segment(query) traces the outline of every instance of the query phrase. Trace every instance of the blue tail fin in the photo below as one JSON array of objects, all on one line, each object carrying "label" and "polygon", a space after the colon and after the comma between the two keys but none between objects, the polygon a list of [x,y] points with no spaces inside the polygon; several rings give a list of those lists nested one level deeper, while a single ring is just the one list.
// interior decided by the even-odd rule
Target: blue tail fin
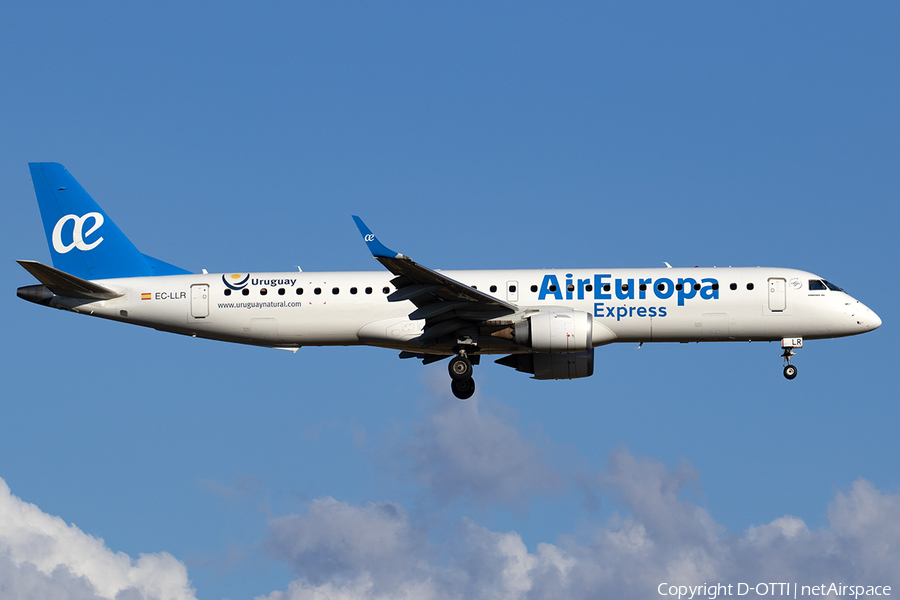
[{"label": "blue tail fin", "polygon": [[65,272],[87,280],[129,277],[186,274],[188,271],[143,254],[130,241],[63,165],[56,163],[29,163],[32,178],[54,267]]}]

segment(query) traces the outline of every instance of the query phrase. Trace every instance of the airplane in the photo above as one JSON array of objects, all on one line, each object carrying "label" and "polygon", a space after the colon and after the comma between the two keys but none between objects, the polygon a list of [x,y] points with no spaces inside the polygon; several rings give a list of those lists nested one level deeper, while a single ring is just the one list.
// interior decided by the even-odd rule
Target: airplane
[{"label": "airplane", "polygon": [[18,288],[18,297],[45,306],[194,337],[297,351],[301,346],[364,345],[400,350],[400,358],[416,358],[427,364],[447,358],[453,395],[465,401],[475,393],[473,370],[483,356],[502,355],[495,362],[542,380],[575,379],[593,375],[595,348],[613,343],[781,341],[784,378],[795,379],[798,370],[790,361],[804,341],[856,335],[877,329],[883,322],[873,311],[832,283],[813,273],[787,268],[671,268],[629,268],[437,271],[385,247],[358,216],[352,217],[371,254],[387,271],[193,273],[140,252],[64,166],[57,163],[28,163],[53,263],[53,267],[31,260],[16,261],[41,283]]}]

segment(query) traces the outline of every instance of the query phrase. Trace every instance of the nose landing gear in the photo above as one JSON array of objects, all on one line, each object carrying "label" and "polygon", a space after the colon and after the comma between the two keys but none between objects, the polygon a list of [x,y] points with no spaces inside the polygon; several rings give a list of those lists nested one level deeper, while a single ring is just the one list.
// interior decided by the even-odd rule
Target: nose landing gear
[{"label": "nose landing gear", "polygon": [[466,355],[465,350],[461,350],[457,356],[451,359],[448,368],[451,379],[451,389],[454,395],[461,400],[467,400],[474,394],[475,388],[475,383],[472,377],[473,369],[473,364]]},{"label": "nose landing gear", "polygon": [[793,365],[788,364],[784,366],[783,373],[785,378],[789,380],[794,379],[797,375],[797,371],[798,373],[797,367]]},{"label": "nose landing gear", "polygon": [[797,376],[798,368],[790,363],[791,357],[795,356],[794,348],[802,348],[802,338],[782,338],[782,345],[783,350],[782,356],[784,365],[783,374],[786,379],[791,380]]}]

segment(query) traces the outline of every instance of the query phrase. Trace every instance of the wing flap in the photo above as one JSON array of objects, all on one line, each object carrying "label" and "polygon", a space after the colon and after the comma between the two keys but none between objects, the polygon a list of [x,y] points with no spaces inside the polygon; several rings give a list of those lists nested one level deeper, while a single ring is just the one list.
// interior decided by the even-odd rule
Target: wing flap
[{"label": "wing flap", "polygon": [[406,300],[412,300],[415,304],[415,299],[438,291],[442,289],[440,285],[417,284],[412,284],[405,287],[400,287],[387,298],[389,302],[396,302]]},{"label": "wing flap", "polygon": [[438,301],[431,304],[420,307],[409,314],[410,320],[418,320],[423,319],[428,320],[433,319],[450,311],[469,306],[468,302],[450,302]]}]

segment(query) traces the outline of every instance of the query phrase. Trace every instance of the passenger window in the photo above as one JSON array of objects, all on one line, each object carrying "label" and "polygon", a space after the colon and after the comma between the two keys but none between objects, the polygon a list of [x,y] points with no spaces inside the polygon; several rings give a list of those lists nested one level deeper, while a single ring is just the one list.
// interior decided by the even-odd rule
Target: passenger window
[{"label": "passenger window", "polygon": [[334,295],[338,295],[339,293],[339,288],[336,287],[332,289],[333,296]]},{"label": "passenger window", "polygon": [[242,291],[242,295],[246,296],[250,294],[249,289],[245,288]]},{"label": "passenger window", "polygon": [[680,283],[679,283],[675,285],[675,289],[678,291],[682,291],[683,287],[684,286]]},{"label": "passenger window", "polygon": [[283,288],[279,288],[278,293],[280,295],[285,295],[285,289]]},{"label": "passenger window", "polygon": [[303,294],[303,289],[301,288],[297,288],[296,291],[296,295],[298,295],[298,296]]},{"label": "passenger window", "polygon": [[365,289],[365,293],[368,294],[372,294],[372,290],[373,291],[371,287],[366,287]]},{"label": "passenger window", "polygon": [[747,286],[747,290],[753,290],[754,288],[754,284],[752,283],[747,283],[746,288]]},{"label": "passenger window", "polygon": [[566,289],[570,292],[573,292],[575,288],[574,284],[568,284]]},{"label": "passenger window", "polygon": [[517,289],[515,285],[510,285],[508,289],[509,292],[511,293],[515,293]]},{"label": "passenger window", "polygon": [[356,287],[352,287],[350,288],[350,292],[352,295],[356,295],[358,290],[357,289]]},{"label": "passenger window", "polygon": [[268,291],[267,288],[264,287],[260,289],[260,294],[264,296],[267,295]]},{"label": "passenger window", "polygon": [[318,288],[318,287],[314,289],[314,294],[319,295],[321,294],[321,288]]},{"label": "passenger window", "polygon": [[224,295],[226,296],[230,296],[231,294],[231,289],[225,289],[224,291]]},{"label": "passenger window", "polygon": [[699,283],[695,283],[693,287],[693,288],[695,291],[699,291],[701,288],[701,284]]},{"label": "passenger window", "polygon": [[622,284],[622,290],[623,292],[627,292],[629,289],[629,285],[627,284]]},{"label": "passenger window", "polygon": [[556,292],[557,290],[557,286],[552,284],[547,289],[551,292]]},{"label": "passenger window", "polygon": [[657,286],[657,290],[661,292],[664,292],[666,288],[665,284],[663,283],[658,283]]},{"label": "passenger window", "polygon": [[490,291],[493,293],[495,293],[497,290],[497,286],[495,285],[491,285],[490,287]]},{"label": "passenger window", "polygon": [[737,284],[735,283],[731,283],[729,287],[730,287],[731,290],[736,290],[737,288]]},{"label": "passenger window", "polygon": [[592,292],[593,287],[592,284],[587,284],[585,287],[585,291],[590,292]]},{"label": "passenger window", "polygon": [[713,283],[711,287],[712,287],[712,289],[717,291],[719,288],[719,284],[717,283]]},{"label": "passenger window", "polygon": [[646,284],[640,284],[639,287],[640,291],[645,292],[647,288]]},{"label": "passenger window", "polygon": [[609,292],[611,288],[610,284],[605,284],[603,287],[603,291],[605,292]]},{"label": "passenger window", "polygon": [[384,294],[388,294],[390,290],[389,287],[384,287],[382,291],[383,291]]},{"label": "passenger window", "polygon": [[539,290],[538,289],[537,285],[532,285],[530,288],[531,292],[535,293]]}]

